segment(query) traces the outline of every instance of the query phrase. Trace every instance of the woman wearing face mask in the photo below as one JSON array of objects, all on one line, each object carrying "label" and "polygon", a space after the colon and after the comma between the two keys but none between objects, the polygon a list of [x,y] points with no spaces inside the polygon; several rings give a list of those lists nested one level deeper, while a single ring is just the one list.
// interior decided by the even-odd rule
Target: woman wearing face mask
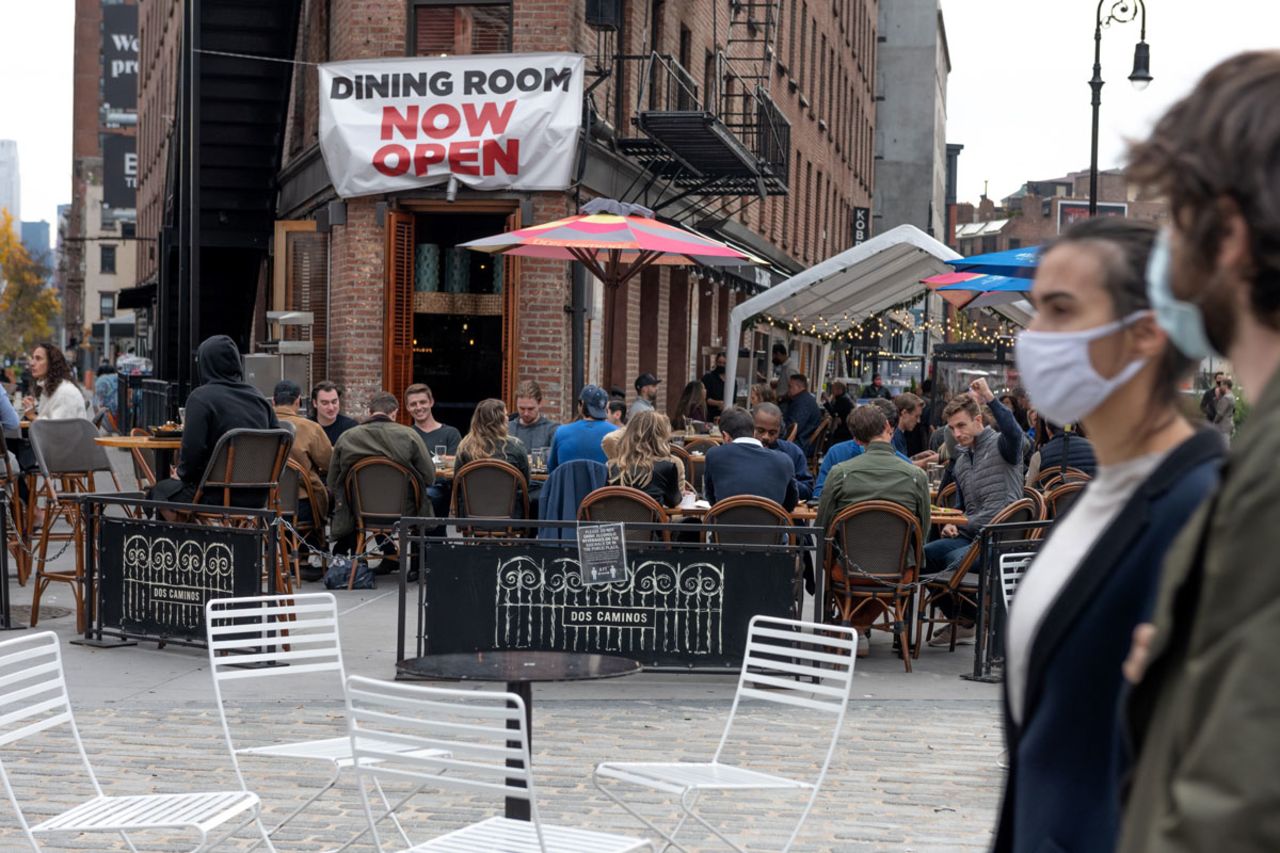
[{"label": "woman wearing face mask", "polygon": [[1082,422],[1092,442],[1098,465],[1096,475],[1068,513],[1058,520],[1018,588],[1010,615],[1006,643],[1006,723],[1009,769],[995,847],[996,851],[1107,851],[1114,848],[1119,825],[1120,786],[1128,761],[1118,736],[1123,663],[1134,627],[1149,616],[1164,553],[1191,513],[1215,485],[1224,447],[1220,436],[1209,430],[1196,431],[1179,412],[1176,387],[1193,366],[1156,323],[1147,294],[1147,268],[1156,232],[1149,224],[1115,218],[1095,218],[1079,223],[1044,249],[1031,294],[1038,315],[1017,342],[1017,366],[1040,419],[1061,423]]}]

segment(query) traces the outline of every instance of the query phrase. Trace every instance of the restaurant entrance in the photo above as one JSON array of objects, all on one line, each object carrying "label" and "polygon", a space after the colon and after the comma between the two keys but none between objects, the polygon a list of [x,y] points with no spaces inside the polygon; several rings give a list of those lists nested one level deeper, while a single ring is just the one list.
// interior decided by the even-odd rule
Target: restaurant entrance
[{"label": "restaurant entrance", "polygon": [[385,374],[398,392],[411,383],[425,383],[434,391],[436,419],[466,432],[476,403],[489,397],[508,400],[513,383],[514,315],[517,259],[472,252],[458,244],[517,227],[518,210],[507,203],[450,204],[429,203],[389,215],[389,283],[387,328],[398,335],[399,340],[386,339],[392,366]]}]

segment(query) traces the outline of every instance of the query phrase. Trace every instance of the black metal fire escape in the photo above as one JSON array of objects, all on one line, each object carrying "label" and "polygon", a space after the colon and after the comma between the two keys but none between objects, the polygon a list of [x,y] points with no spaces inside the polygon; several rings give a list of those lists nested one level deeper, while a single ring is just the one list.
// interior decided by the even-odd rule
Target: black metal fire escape
[{"label": "black metal fire escape", "polygon": [[617,61],[639,66],[640,85],[633,120],[638,135],[617,139],[618,151],[643,165],[647,176],[645,191],[653,187],[676,190],[654,206],[659,210],[689,197],[784,195],[788,189],[790,140],[790,125],[768,93],[781,0],[736,0],[730,4],[728,38],[709,68],[711,79],[700,89],[691,73],[671,55],[654,52],[646,56],[620,56]]}]

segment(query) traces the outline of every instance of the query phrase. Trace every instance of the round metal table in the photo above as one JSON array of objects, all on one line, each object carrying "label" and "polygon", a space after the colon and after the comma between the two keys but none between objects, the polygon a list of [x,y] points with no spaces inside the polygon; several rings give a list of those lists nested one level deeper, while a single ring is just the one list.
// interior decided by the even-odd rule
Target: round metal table
[{"label": "round metal table", "polygon": [[[489,650],[473,652],[436,654],[406,659],[397,665],[398,673],[409,678],[454,681],[506,682],[507,691],[519,695],[525,705],[526,731],[532,755],[532,683],[606,679],[634,674],[642,670],[641,663],[624,657],[563,651],[515,650]],[[506,817],[513,819],[530,819],[528,800],[506,798]]]}]

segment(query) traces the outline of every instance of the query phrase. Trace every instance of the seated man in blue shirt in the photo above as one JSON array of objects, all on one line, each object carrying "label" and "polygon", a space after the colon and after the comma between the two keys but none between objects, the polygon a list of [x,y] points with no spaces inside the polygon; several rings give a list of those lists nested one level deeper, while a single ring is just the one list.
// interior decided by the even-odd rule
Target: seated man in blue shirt
[{"label": "seated man in blue shirt", "polygon": [[793,464],[795,479],[800,502],[811,498],[813,494],[814,478],[809,468],[807,457],[803,450],[795,444],[780,437],[784,417],[779,407],[771,403],[760,403],[752,411],[754,430],[754,437],[762,443],[765,448],[778,451],[787,456]]},{"label": "seated man in blue shirt", "polygon": [[619,428],[607,420],[608,395],[603,389],[595,385],[586,385],[580,395],[580,411],[583,419],[557,427],[552,439],[547,464],[548,474],[561,464],[580,459],[585,459],[607,464],[607,458],[602,446],[603,437]]}]

